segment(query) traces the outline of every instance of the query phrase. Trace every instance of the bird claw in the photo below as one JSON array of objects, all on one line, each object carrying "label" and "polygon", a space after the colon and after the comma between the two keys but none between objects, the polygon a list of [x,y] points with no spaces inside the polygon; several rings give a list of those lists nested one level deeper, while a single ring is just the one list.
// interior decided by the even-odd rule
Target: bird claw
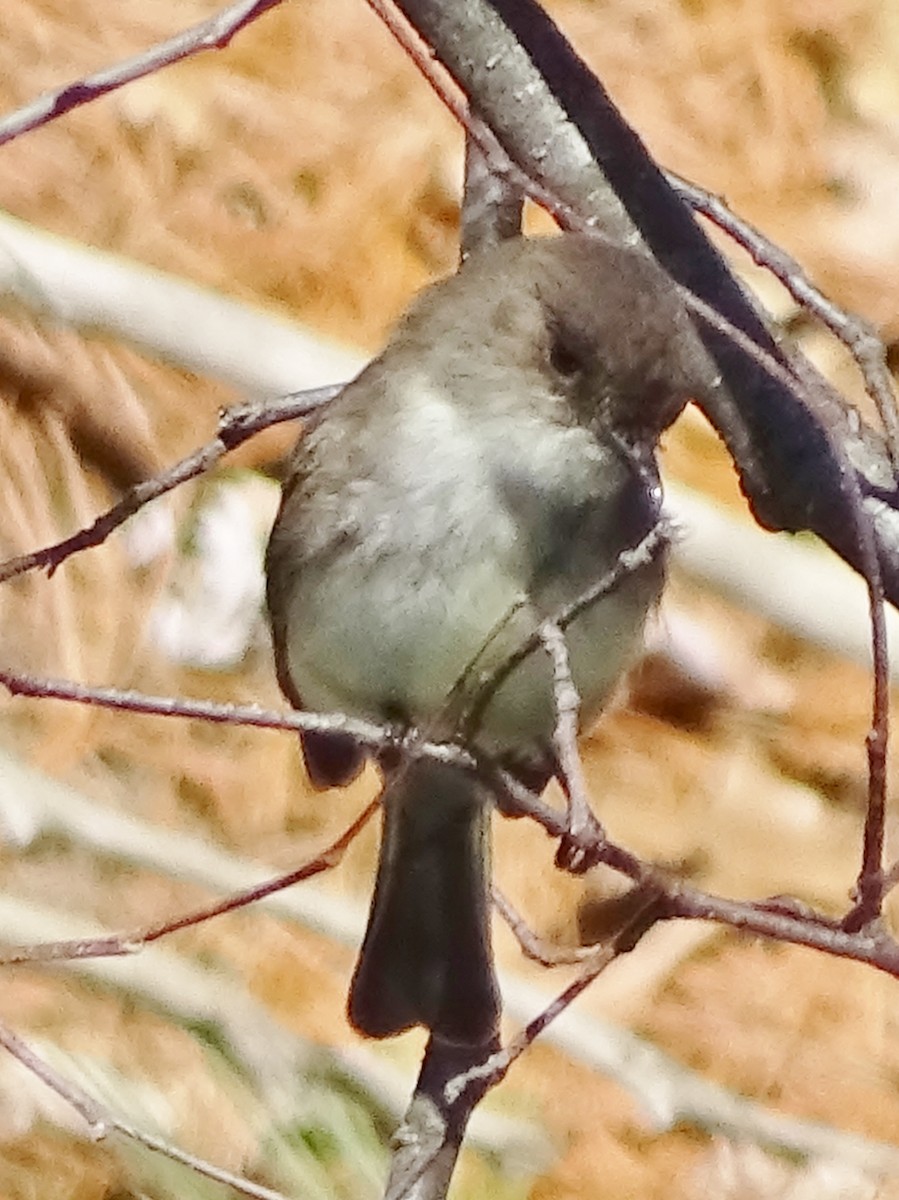
[{"label": "bird claw", "polygon": [[583,874],[599,863],[606,840],[606,835],[603,827],[591,811],[580,815],[578,820],[570,820],[568,829],[561,835],[555,858],[556,866],[573,874]]}]

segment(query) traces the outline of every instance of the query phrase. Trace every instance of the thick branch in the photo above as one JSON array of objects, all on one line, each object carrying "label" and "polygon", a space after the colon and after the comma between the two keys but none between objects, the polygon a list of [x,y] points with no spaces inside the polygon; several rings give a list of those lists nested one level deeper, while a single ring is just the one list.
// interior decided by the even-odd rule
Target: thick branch
[{"label": "thick branch", "polygon": [[[398,0],[398,6],[425,38],[488,123],[514,164],[610,236],[631,242],[639,235],[673,277],[794,374],[797,358],[778,344],[763,318],[597,80],[541,8],[530,0],[461,0],[450,7],[437,0]],[[793,389],[773,377],[720,330],[705,326],[699,332],[719,371],[722,383],[699,399],[731,450],[757,519],[769,528],[815,531],[855,568],[867,574],[864,548],[859,542],[852,493],[856,472],[868,515],[874,519],[886,593],[895,604],[899,599],[899,501],[883,439],[867,430],[854,435],[842,401],[806,362]],[[827,422],[808,408],[801,395],[811,386]],[[841,439],[850,445],[852,461],[837,448]]]}]

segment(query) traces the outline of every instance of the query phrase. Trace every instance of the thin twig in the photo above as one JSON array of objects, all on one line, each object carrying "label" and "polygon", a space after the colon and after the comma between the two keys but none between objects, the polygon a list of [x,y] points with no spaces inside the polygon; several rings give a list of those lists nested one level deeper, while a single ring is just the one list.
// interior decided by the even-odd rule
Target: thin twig
[{"label": "thin twig", "polygon": [[[348,717],[300,712],[281,713],[250,707],[189,700],[182,701],[113,689],[93,689],[63,681],[38,680],[0,670],[0,682],[16,694],[52,698],[153,715],[187,717],[221,723],[289,731],[309,730],[346,732],[374,750],[389,747],[411,757],[430,758],[481,773],[497,791],[502,808],[535,818],[554,839],[566,836],[568,819],[482,757],[477,758],[460,745],[425,741],[390,728]],[[664,885],[669,894],[672,915],[717,921],[780,940],[817,948],[837,956],[867,962],[899,978],[899,944],[882,931],[840,927],[840,923],[818,916],[813,920],[773,911],[757,905],[727,900],[667,881]],[[604,864],[639,883],[658,878],[654,870],[629,851],[615,843],[599,840],[588,850],[592,861]]]},{"label": "thin twig", "polygon": [[[578,597],[554,613],[552,620],[563,632],[584,612],[604,597],[616,591],[634,571],[651,562],[664,552],[672,533],[672,528],[665,517],[661,516],[647,533],[634,545],[620,552],[613,566]],[[481,677],[474,692],[475,700],[465,718],[463,729],[466,743],[471,741],[489,703],[498,689],[516,667],[533,653],[541,644],[540,631],[534,631],[520,646],[497,666]]]},{"label": "thin twig", "polygon": [[874,402],[883,427],[893,467],[899,471],[899,421],[892,377],[887,362],[887,353],[883,342],[863,319],[845,311],[824,295],[811,281],[798,261],[774,243],[749,222],[735,214],[722,198],[671,172],[666,172],[666,178],[678,194],[696,211],[704,215],[745,249],[756,263],[774,275],[800,307],[816,316],[851,353],[861,371],[868,394]]},{"label": "thin twig", "polygon": [[625,926],[616,937],[603,946],[592,949],[577,977],[507,1045],[486,1059],[454,1077],[446,1084],[446,1096],[448,1104],[458,1103],[461,1096],[474,1085],[476,1094],[493,1087],[503,1079],[514,1062],[559,1015],[620,955],[630,951],[664,912],[665,895],[651,882],[646,886],[644,902],[635,910]]},{"label": "thin twig", "polygon": [[587,852],[603,842],[605,834],[589,803],[589,793],[577,741],[579,730],[580,697],[573,680],[565,635],[557,621],[545,621],[538,630],[538,636],[551,660],[553,677],[553,695],[556,717],[553,739],[559,766],[559,777],[566,795],[568,831],[560,842],[556,858],[557,865],[573,873],[584,873],[593,863]]},{"label": "thin twig", "polygon": [[475,1082],[486,1091],[501,1082],[514,1062],[536,1039],[609,965],[619,955],[614,943],[597,949],[593,949],[591,958],[577,978],[566,988],[505,1047],[491,1056],[489,1060],[470,1071],[456,1077],[448,1086],[448,1099],[455,1099]]},{"label": "thin twig", "polygon": [[[300,712],[278,713],[257,708],[196,701],[180,701],[111,689],[90,689],[74,684],[37,680],[0,670],[0,682],[14,692],[163,716],[185,716],[214,722],[291,731],[307,729],[345,732],[374,749],[390,748],[407,756],[427,758],[477,772],[499,795],[499,801],[506,810],[536,820],[552,838],[564,837],[568,827],[566,815],[557,811],[483,756],[476,756],[458,744],[429,742],[357,719]],[[590,849],[592,858],[644,886],[651,884],[666,901],[666,916],[714,921],[778,940],[818,949],[835,956],[869,964],[899,979],[899,943],[880,928],[847,930],[840,921],[817,913],[812,917],[752,903],[731,900],[694,889],[657,871],[624,847],[607,840]]]},{"label": "thin twig", "polygon": [[460,218],[460,256],[463,263],[472,255],[508,239],[520,236],[524,198],[523,193],[504,176],[493,171],[479,143],[466,133],[464,189]]},{"label": "thin twig", "polygon": [[863,841],[862,861],[855,887],[856,906],[843,922],[848,931],[860,929],[880,919],[885,892],[884,866],[883,862],[887,800],[887,768],[888,764],[890,700],[889,675],[890,670],[882,583],[879,573],[869,581],[871,618],[873,669],[872,724],[865,741],[868,764],[868,796]]},{"label": "thin twig", "polygon": [[498,179],[503,179],[511,189],[531,199],[552,215],[563,229],[596,232],[596,221],[585,218],[558,196],[520,168],[508,154],[489,125],[470,109],[463,92],[458,87],[445,67],[433,53],[412,25],[399,15],[389,0],[366,0],[460,126],[480,150],[486,168]]},{"label": "thin twig", "polygon": [[[90,686],[66,680],[37,677],[0,668],[0,686],[5,686],[12,695],[40,699],[53,699],[120,711],[151,715],[202,720],[212,723],[278,730],[346,733],[365,746],[378,750],[405,741],[401,730],[341,714],[324,714],[297,710],[285,711],[267,710],[255,705],[240,705],[153,695],[130,689]],[[410,744],[403,749],[411,758],[420,753],[422,757],[450,758],[454,763],[472,763],[473,759],[463,753],[461,761],[456,749],[410,738]]]},{"label": "thin twig", "polygon": [[[873,522],[865,508],[858,476],[853,469],[843,470],[840,483],[849,504],[861,569],[868,591],[872,651],[872,719],[865,746],[868,760],[868,797],[864,827],[862,859],[855,887],[855,906],[844,919],[848,931],[858,930],[880,918],[885,891],[882,865],[887,801],[887,765],[889,752],[889,649],[885,616],[885,590]],[[797,386],[839,461],[838,447],[846,428],[832,429],[832,411],[814,403],[814,394],[801,359],[795,365],[800,370],[795,385],[788,382],[795,377],[773,361],[763,367],[775,378],[785,377],[789,386]],[[710,327],[719,328],[719,316],[713,308],[686,294],[684,300]],[[758,360],[758,349],[749,337],[735,329],[724,330],[739,347]]]},{"label": "thin twig", "polygon": [[[640,859],[632,851],[608,839],[595,847],[595,860],[629,878],[638,886],[651,887],[664,900],[665,918],[706,920],[758,935],[822,951],[833,956],[866,963],[899,980],[899,942],[879,926],[854,930],[845,929],[843,921],[815,910],[789,909],[782,905],[771,906],[763,902],[738,901],[708,893],[677,880]],[[480,768],[498,794],[498,802],[504,810],[533,819],[553,838],[564,837],[567,827],[566,816],[529,791],[508,774],[490,773],[489,764],[483,762]]]},{"label": "thin twig", "polygon": [[0,145],[49,122],[124,85],[201,51],[224,48],[240,30],[280,4],[283,0],[240,0],[217,14],[137,55],[116,65],[44,94],[32,102],[0,119]]},{"label": "thin twig", "polygon": [[82,1089],[59,1073],[10,1029],[0,1023],[0,1044],[27,1069],[78,1113],[87,1123],[91,1137],[98,1142],[115,1132],[196,1171],[207,1178],[226,1185],[255,1200],[289,1200],[284,1194],[254,1183],[178,1148],[116,1116]]},{"label": "thin twig", "polygon": [[574,947],[561,949],[551,945],[540,938],[531,930],[523,917],[499,889],[495,885],[491,891],[492,903],[517,940],[524,955],[533,961],[547,967],[553,967],[578,964],[590,958],[595,952],[594,947]]},{"label": "thin twig", "polygon": [[[846,498],[854,531],[860,570],[868,591],[873,673],[871,728],[866,738],[868,766],[868,793],[861,863],[855,887],[856,904],[846,918],[848,930],[857,930],[879,918],[884,897],[883,856],[887,791],[887,769],[889,746],[889,681],[890,669],[885,610],[885,592],[873,521],[864,506],[859,479],[850,463],[840,476],[840,485]],[[725,334],[752,358],[772,377],[794,389],[815,417],[838,462],[843,458],[839,447],[846,428],[832,429],[833,411],[816,403],[802,361],[797,361],[798,376],[794,376],[738,329],[729,326],[711,306],[681,288],[685,304],[709,326]]]},{"label": "thin twig", "polygon": [[216,437],[162,473],[129,489],[119,502],[102,514],[90,525],[57,543],[0,563],[0,583],[37,569],[47,569],[51,576],[69,556],[104,543],[111,533],[147,504],[186,482],[207,472],[226,454],[259,432],[274,424],[307,416],[329,402],[341,389],[342,385],[328,385],[291,394],[271,403],[238,405],[223,414]]},{"label": "thin twig", "polygon": [[112,1123],[100,1104],[94,1100],[77,1086],[61,1076],[10,1029],[0,1023],[0,1044],[32,1073],[75,1109],[88,1125],[91,1138],[98,1141],[106,1137],[112,1127]]},{"label": "thin twig", "polygon": [[379,808],[380,800],[373,800],[362,812],[324,851],[291,872],[231,895],[224,900],[128,934],[113,935],[96,939],[81,939],[0,949],[0,966],[31,962],[68,961],[129,955],[154,942],[177,931],[198,925],[222,914],[236,911],[325,871],[336,867],[355,838]]}]

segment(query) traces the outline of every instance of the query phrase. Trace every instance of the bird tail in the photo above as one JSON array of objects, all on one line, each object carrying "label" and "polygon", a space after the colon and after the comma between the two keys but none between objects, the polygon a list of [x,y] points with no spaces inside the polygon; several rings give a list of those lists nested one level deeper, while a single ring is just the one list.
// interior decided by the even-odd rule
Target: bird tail
[{"label": "bird tail", "polygon": [[445,1041],[468,1045],[487,1043],[497,1031],[500,1001],[492,962],[489,897],[490,815],[487,800],[472,778],[453,766],[421,761],[406,763],[385,788],[382,843],[376,884],[368,926],[350,989],[349,1017],[360,1032],[380,1039],[420,1024]]}]

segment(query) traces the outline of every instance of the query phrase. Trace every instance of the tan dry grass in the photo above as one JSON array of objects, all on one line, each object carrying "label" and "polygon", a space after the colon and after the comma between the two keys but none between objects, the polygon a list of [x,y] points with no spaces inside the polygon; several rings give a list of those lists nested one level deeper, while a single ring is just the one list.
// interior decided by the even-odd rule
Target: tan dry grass
[{"label": "tan dry grass", "polygon": [[[314,0],[277,9],[226,51],[177,67],[4,148],[0,204],[23,218],[290,314],[364,347],[374,347],[412,289],[453,262],[460,136],[359,0]],[[722,0],[565,2],[553,9],[663,162],[727,194],[738,208],[796,249],[835,291],[893,324],[897,306],[895,256],[875,254],[887,234],[868,200],[889,177],[883,137],[895,77],[882,64],[897,35],[888,0]],[[722,711],[706,733],[691,735],[639,714],[616,714],[592,742],[589,767],[609,826],[648,855],[689,860],[702,883],[732,891],[795,890],[838,906],[851,876],[863,772],[866,683],[861,673],[833,665],[706,596],[687,596],[719,636],[740,645],[746,663],[782,675],[794,697],[785,714]],[[683,1061],[788,1110],[896,1140],[899,1118],[891,1084],[899,1062],[888,980],[798,952],[721,938],[628,1001],[634,1021]],[[117,466],[169,462],[208,436],[224,390],[141,362],[132,354],[7,314],[0,329],[7,364],[0,408],[2,537],[8,549],[24,549],[68,532],[108,502],[119,480],[104,461],[85,461],[78,414],[109,434]],[[91,713],[68,705],[6,705],[5,740],[103,800],[173,826],[198,827],[251,855],[292,863],[349,815],[359,795],[312,801],[299,778],[291,739]],[[258,655],[240,671],[216,678],[172,670],[144,644],[140,630],[164,569],[135,576],[115,543],[67,567],[49,584],[41,579],[4,590],[5,655],[39,670],[169,692],[275,703],[269,664]],[[545,1197],[694,1196],[709,1144],[684,1130],[654,1137],[618,1089],[538,1047],[506,1085],[507,1102],[538,1115],[558,1138],[563,1157],[531,1195]],[[180,1033],[112,998],[29,971],[4,988],[3,1015],[21,1027],[90,1047],[168,1087],[180,1077],[179,1120],[184,1137],[215,1155],[227,1104],[217,1111],[202,1062]],[[0,103],[6,108],[132,52],[212,10],[212,5],[23,0],[0,10]],[[350,955],[268,921],[239,919],[177,943],[229,958],[283,1021],[318,1039],[348,1041],[340,1007]],[[14,889],[127,926],[199,899],[139,873],[113,872],[61,847],[42,861],[3,861]],[[100,1197],[124,1182],[117,1162],[66,1135],[35,1129],[3,1145],[0,1194]],[[546,839],[516,823],[500,829],[500,873],[541,929],[571,941],[583,885],[552,873]],[[680,475],[734,499],[732,473],[711,439],[692,424],[674,437],[670,453]],[[337,885],[363,891],[375,848],[368,836]],[[807,804],[809,783],[842,808]],[[604,1012],[600,986],[586,1002]]]}]

